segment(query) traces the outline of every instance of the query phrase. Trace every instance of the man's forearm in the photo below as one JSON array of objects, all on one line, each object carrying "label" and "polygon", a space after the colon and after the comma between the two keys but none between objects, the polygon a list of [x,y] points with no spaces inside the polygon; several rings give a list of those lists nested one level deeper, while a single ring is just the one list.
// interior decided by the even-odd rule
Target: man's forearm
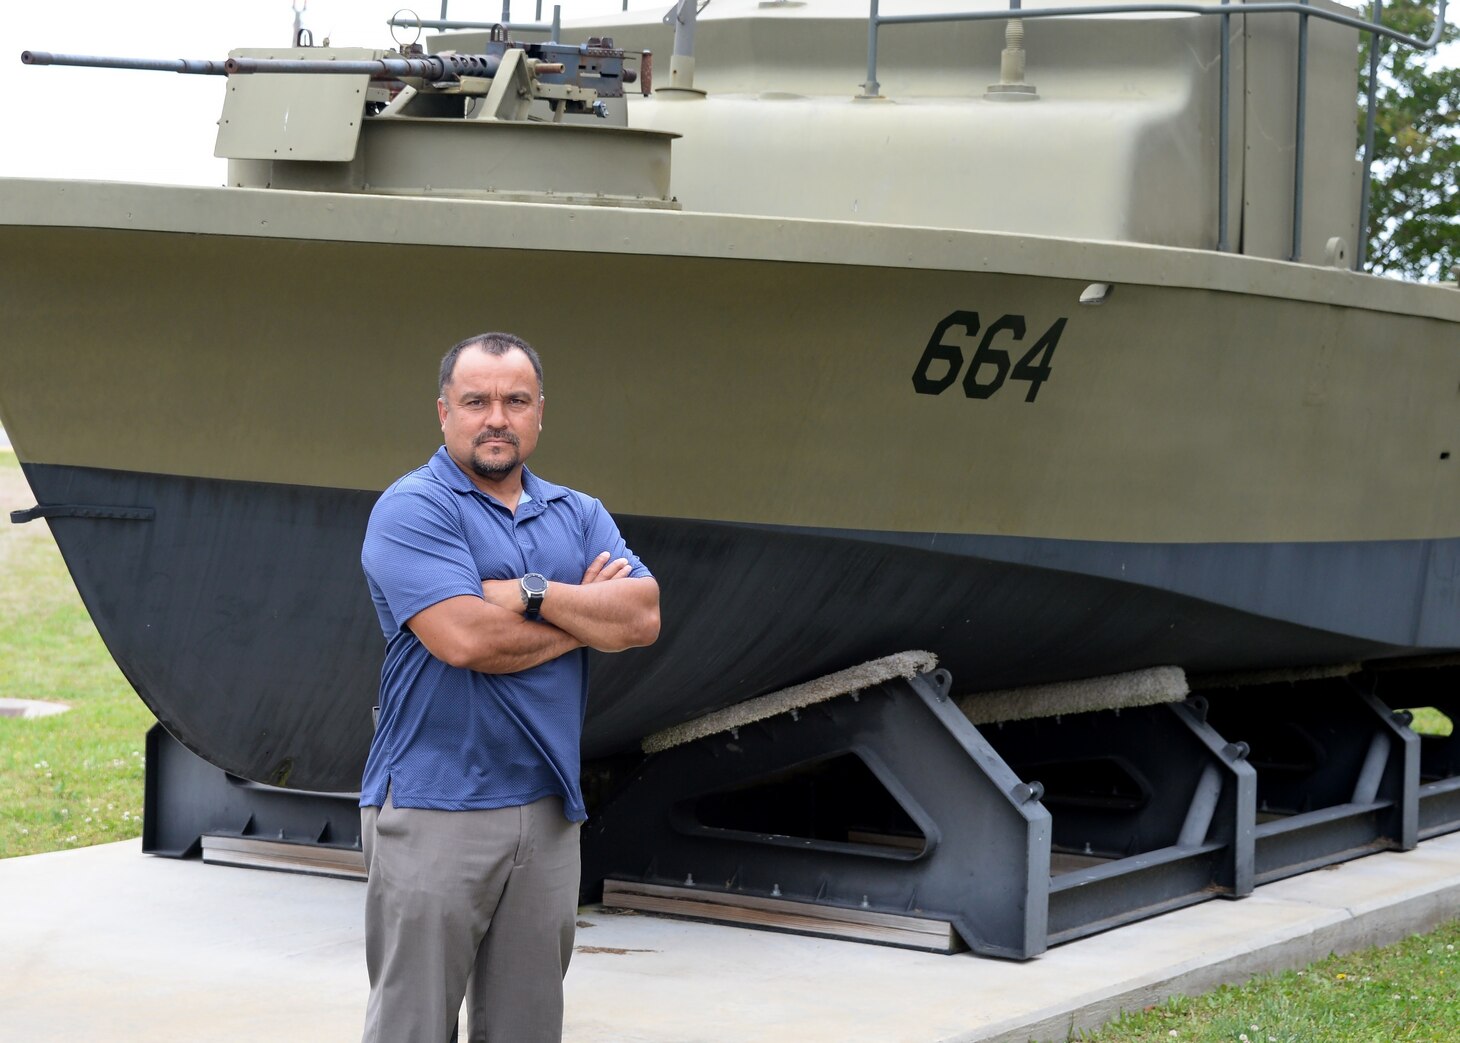
[{"label": "man's forearm", "polygon": [[508,624],[509,629],[494,635],[490,640],[491,647],[485,648],[462,664],[471,670],[491,674],[510,674],[535,667],[584,646],[583,641],[555,626],[544,622],[534,622],[518,617],[514,623]]},{"label": "man's forearm", "polygon": [[555,583],[550,586],[540,610],[541,618],[586,645],[601,651],[611,652],[652,644],[658,635],[660,623],[658,585],[652,578],[622,578],[608,582],[580,585]]},{"label": "man's forearm", "polygon": [[[539,609],[540,618],[574,637],[582,644],[600,651],[614,652],[650,644],[657,639],[660,624],[658,584],[653,578],[632,578],[616,574],[628,567],[624,558],[599,570],[607,556],[601,554],[585,575],[582,585],[552,581]],[[526,612],[518,580],[484,580],[481,587],[487,603],[519,615]]]},{"label": "man's forearm", "polygon": [[515,673],[544,663],[583,646],[583,642],[573,635],[548,623],[527,621],[522,615],[475,597],[458,596],[429,607],[410,619],[407,624],[434,657],[450,665],[491,674]]}]

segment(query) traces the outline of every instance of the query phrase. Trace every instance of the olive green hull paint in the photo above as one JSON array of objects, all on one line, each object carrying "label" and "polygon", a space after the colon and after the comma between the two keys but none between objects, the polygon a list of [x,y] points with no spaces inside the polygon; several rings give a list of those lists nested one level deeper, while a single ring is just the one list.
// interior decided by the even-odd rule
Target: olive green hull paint
[{"label": "olive green hull paint", "polygon": [[[548,411],[537,467],[556,480],[595,491],[616,511],[644,516],[883,531],[970,533],[1134,542],[1255,542],[1441,538],[1460,535],[1459,459],[1460,374],[1460,293],[1260,260],[1148,246],[1063,242],[1033,237],[543,205],[337,197],[278,192],[10,181],[3,189],[36,224],[0,226],[0,309],[8,329],[0,374],[0,417],[24,462],[341,488],[380,489],[438,445],[432,374],[442,349],[470,331],[510,328],[537,344],[546,356]],[[1035,403],[1013,378],[990,400],[968,400],[957,382],[939,396],[915,394],[911,377],[935,324],[954,310],[977,311],[985,326],[1006,313],[1027,318],[1026,346],[1061,316],[1068,321]],[[1100,308],[1075,303],[1094,280],[1117,286]]]}]

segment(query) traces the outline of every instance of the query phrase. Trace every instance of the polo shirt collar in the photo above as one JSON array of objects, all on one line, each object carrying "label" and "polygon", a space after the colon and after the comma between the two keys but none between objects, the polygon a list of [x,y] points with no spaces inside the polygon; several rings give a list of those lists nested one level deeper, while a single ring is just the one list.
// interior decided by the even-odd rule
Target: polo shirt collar
[{"label": "polo shirt collar", "polygon": [[524,488],[534,501],[545,502],[566,497],[570,491],[566,488],[544,480],[535,475],[524,464],[523,471],[523,480]]},{"label": "polo shirt collar", "polygon": [[[463,494],[476,493],[483,495],[449,455],[443,444],[427,462],[432,475],[453,491]],[[533,501],[541,503],[568,496],[568,489],[539,478],[524,465],[522,475],[524,488]]]}]

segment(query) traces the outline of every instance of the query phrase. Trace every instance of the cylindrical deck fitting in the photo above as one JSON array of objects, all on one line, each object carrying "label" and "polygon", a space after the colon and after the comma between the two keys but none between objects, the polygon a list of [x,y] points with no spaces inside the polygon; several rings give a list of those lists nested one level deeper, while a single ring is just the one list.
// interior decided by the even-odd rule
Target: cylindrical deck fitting
[{"label": "cylindrical deck fitting", "polygon": [[1025,51],[1023,45],[1024,32],[1021,18],[1011,18],[1006,23],[1006,45],[1001,54],[1001,83],[989,85],[984,96],[987,100],[1000,101],[1014,101],[1037,100],[1038,96],[1035,87],[1024,82],[1025,72]]}]

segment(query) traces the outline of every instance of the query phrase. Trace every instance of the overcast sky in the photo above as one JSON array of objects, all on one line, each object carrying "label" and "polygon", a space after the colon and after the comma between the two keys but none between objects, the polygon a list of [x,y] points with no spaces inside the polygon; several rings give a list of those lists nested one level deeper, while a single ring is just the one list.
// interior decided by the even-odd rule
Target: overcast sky
[{"label": "overcast sky", "polygon": [[[0,26],[0,57],[6,101],[0,112],[0,176],[80,178],[211,185],[224,182],[227,163],[212,157],[216,123],[221,107],[225,78],[160,73],[21,66],[18,54],[23,50],[149,57],[225,58],[230,48],[288,44],[294,16],[290,0],[6,0]],[[388,17],[411,0],[295,0],[307,4],[302,18],[318,43],[328,36],[336,45],[390,47]],[[488,20],[500,15],[500,0],[452,0],[449,14],[462,19]],[[564,19],[622,8],[622,0],[563,0]],[[422,17],[439,16],[440,0],[413,0]],[[629,0],[631,7],[667,10],[673,0]],[[531,18],[535,0],[515,0],[513,17]],[[916,0],[884,0],[883,10],[918,8]],[[970,6],[980,6],[992,0],[970,0]],[[1448,17],[1460,18],[1460,2]]]}]

